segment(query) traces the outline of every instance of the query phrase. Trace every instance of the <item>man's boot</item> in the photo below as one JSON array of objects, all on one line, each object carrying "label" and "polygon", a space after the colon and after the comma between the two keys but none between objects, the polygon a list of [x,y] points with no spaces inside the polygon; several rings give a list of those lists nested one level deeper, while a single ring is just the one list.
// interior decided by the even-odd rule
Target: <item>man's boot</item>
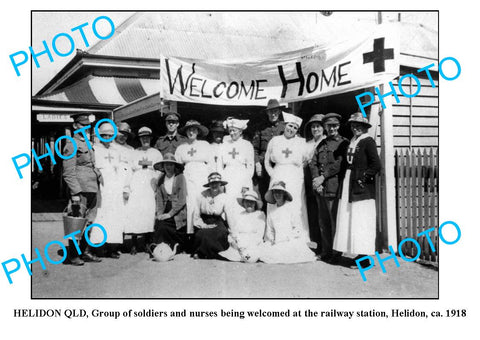
[{"label": "man's boot", "polygon": [[102,260],[93,253],[90,245],[87,245],[84,252],[83,253],[81,258],[86,262],[101,262]]},{"label": "man's boot", "polygon": [[68,257],[70,264],[76,266],[80,266],[84,265],[84,261],[79,257],[76,246],[74,245],[76,244],[72,243],[77,241],[69,240],[68,253]]}]

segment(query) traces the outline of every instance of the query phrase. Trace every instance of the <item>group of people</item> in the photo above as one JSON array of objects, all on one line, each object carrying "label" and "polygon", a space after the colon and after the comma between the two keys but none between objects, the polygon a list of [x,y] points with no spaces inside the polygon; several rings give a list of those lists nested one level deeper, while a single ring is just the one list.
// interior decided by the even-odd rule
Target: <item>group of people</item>
[{"label": "group of people", "polygon": [[[270,99],[264,111],[268,114],[269,126],[256,133],[252,141],[243,138],[243,132],[247,129],[248,121],[230,117],[222,122],[215,122],[208,128],[195,120],[189,120],[180,128],[180,114],[171,111],[165,115],[166,135],[159,137],[152,148],[152,129],[142,126],[136,134],[142,146],[135,150],[126,143],[135,136],[126,122],[117,123],[118,133],[114,141],[108,142],[114,135],[114,128],[108,122],[99,126],[100,138],[91,151],[80,133],[74,135],[78,148],[76,157],[63,161],[63,174],[71,194],[71,204],[81,204],[87,208],[86,216],[89,223],[100,223],[107,232],[107,242],[102,252],[105,256],[118,258],[126,234],[132,235],[131,255],[138,251],[137,236],[144,235],[145,249],[151,252],[156,245],[164,242],[177,252],[185,252],[196,258],[250,262],[281,263],[297,263],[321,260],[336,264],[344,252],[361,255],[374,254],[376,229],[375,192],[375,176],[381,169],[375,142],[367,133],[370,123],[361,113],[354,113],[348,121],[353,137],[351,142],[339,135],[341,116],[335,113],[315,114],[305,125],[305,139],[298,134],[303,119],[292,114],[275,99]],[[71,254],[70,263],[81,266],[84,261],[97,262],[101,260],[82,238],[83,250],[82,258]],[[74,128],[79,129],[89,125],[88,115],[75,115]],[[93,227],[89,239],[96,243],[101,242],[103,234]],[[67,143],[63,154],[71,154],[72,145]],[[204,139],[211,136],[211,144]]]}]

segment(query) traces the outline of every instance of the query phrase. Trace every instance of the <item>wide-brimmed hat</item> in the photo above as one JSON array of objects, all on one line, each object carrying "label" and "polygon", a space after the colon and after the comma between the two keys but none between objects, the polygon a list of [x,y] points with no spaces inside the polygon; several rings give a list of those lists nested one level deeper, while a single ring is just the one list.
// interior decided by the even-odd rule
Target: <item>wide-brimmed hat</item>
[{"label": "wide-brimmed hat", "polygon": [[288,201],[292,201],[293,199],[291,194],[287,191],[285,182],[281,181],[279,181],[273,183],[270,188],[265,195],[265,199],[268,203],[273,204],[277,203],[274,199],[273,194],[273,190],[276,190],[283,191],[285,196],[285,200]]},{"label": "wide-brimmed hat", "polygon": [[117,124],[118,130],[119,133],[124,133],[128,135],[129,136],[133,136],[132,130],[129,124],[125,122],[121,122]]},{"label": "wide-brimmed hat", "polygon": [[211,183],[219,182],[222,186],[224,186],[229,183],[227,182],[222,180],[220,173],[216,172],[212,172],[208,177],[208,183],[207,183],[202,186],[207,187],[209,187]]},{"label": "wide-brimmed hat", "polygon": [[341,119],[341,115],[336,113],[330,112],[332,113],[327,113],[324,117],[322,121],[323,125],[330,123],[336,124],[340,124]]},{"label": "wide-brimmed hat", "polygon": [[147,136],[152,136],[152,130],[150,128],[146,127],[141,127],[138,131],[138,137]]},{"label": "wide-brimmed hat", "polygon": [[370,127],[372,126],[369,122],[367,118],[363,116],[364,115],[360,112],[356,112],[351,115],[349,120],[348,120],[347,124],[351,124],[353,122],[359,123],[364,125],[368,127]]},{"label": "wide-brimmed hat", "polygon": [[158,162],[153,165],[154,169],[160,171],[164,171],[164,165],[167,163],[174,163],[177,168],[179,172],[183,171],[184,167],[184,165],[176,160],[174,154],[172,153],[166,153],[162,161]]},{"label": "wide-brimmed hat", "polygon": [[315,122],[322,124],[322,123],[324,116],[323,114],[314,114],[305,125],[304,130],[304,135],[307,136],[311,136],[310,126]]},{"label": "wide-brimmed hat", "polygon": [[206,136],[207,136],[209,132],[208,128],[207,128],[199,123],[198,121],[194,120],[190,120],[186,122],[185,126],[181,128],[177,131],[183,135],[186,135],[186,132],[188,128],[193,127],[197,127],[197,128],[199,132],[199,137]]},{"label": "wide-brimmed hat", "polygon": [[226,134],[227,131],[225,129],[222,121],[213,121],[209,129],[210,134],[211,133],[216,132],[220,132],[224,134]]},{"label": "wide-brimmed hat", "polygon": [[253,190],[245,190],[247,191],[243,192],[242,196],[237,198],[237,202],[243,207],[243,204],[244,200],[252,201],[256,202],[256,209],[261,209],[263,205],[263,203],[261,199],[259,197],[257,193]]},{"label": "wide-brimmed hat", "polygon": [[280,105],[279,101],[276,99],[270,99],[267,104],[267,107],[262,111],[268,112],[266,111],[272,110],[278,108],[282,110],[283,111],[287,110],[287,107],[284,105]]}]

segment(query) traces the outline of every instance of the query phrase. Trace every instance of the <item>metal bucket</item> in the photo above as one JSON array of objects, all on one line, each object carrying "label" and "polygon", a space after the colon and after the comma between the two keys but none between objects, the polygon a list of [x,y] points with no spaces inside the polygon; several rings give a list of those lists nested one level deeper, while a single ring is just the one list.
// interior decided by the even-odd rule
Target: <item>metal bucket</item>
[{"label": "metal bucket", "polygon": [[[75,234],[75,238],[78,240],[82,239],[83,231],[87,222],[87,217],[78,217],[70,216],[71,210],[71,206],[70,204],[63,210],[63,220],[64,232],[66,236],[76,231],[80,230],[80,233]],[[81,205],[81,211],[85,211],[86,207],[83,205]],[[83,213],[82,215],[84,216],[87,214]]]}]

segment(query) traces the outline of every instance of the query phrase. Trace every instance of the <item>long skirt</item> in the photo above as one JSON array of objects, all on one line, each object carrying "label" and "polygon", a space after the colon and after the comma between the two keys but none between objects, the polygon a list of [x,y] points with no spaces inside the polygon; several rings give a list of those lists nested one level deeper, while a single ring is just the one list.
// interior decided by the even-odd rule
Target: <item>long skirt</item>
[{"label": "long skirt", "polygon": [[229,248],[228,237],[228,229],[224,220],[219,216],[202,214],[201,217],[204,222],[208,224],[216,224],[217,227],[205,229],[197,229],[195,234],[192,254],[198,254],[199,257],[205,259],[215,259],[222,258],[217,254]]},{"label": "long skirt", "polygon": [[308,221],[310,240],[317,243],[316,253],[320,253],[322,251],[321,247],[323,235],[321,235],[321,227],[319,224],[319,211],[316,202],[316,194],[313,188],[312,183],[312,177],[311,172],[308,166],[304,168],[304,174],[305,194],[306,200]]},{"label": "long skirt", "polygon": [[334,249],[341,252],[346,252],[354,254],[373,255],[375,251],[376,225],[376,207],[374,199],[370,199],[353,202],[349,202],[349,187],[351,170],[347,170],[343,183],[342,195],[339,201],[335,236],[333,246]]},{"label": "long skirt", "polygon": [[128,213],[125,222],[125,233],[132,234],[139,234],[153,232],[154,230],[156,205],[155,200],[155,190],[158,177],[161,174],[151,169],[139,169],[133,174],[130,186],[131,188],[131,193],[128,201],[127,208]]},{"label": "long skirt", "polygon": [[184,175],[186,180],[187,193],[186,197],[187,215],[187,233],[193,233],[193,218],[194,210],[197,205],[197,201],[198,197],[204,189],[203,184],[207,183],[209,172],[209,167],[203,162],[190,162],[185,165]]},{"label": "long skirt", "polygon": [[237,201],[237,197],[241,197],[241,192],[244,187],[253,190],[253,186],[251,174],[249,172],[245,167],[233,166],[228,166],[223,169],[222,174],[222,179],[228,182],[225,192],[227,196],[226,213],[227,223],[232,226],[237,219],[239,215],[244,209]]},{"label": "long skirt", "polygon": [[[270,180],[270,187],[274,182],[281,181],[286,182],[286,189],[292,196],[292,214],[296,214],[300,216],[301,226],[307,239],[306,242],[310,241],[307,209],[305,192],[303,167],[300,167],[293,164],[277,164],[273,169],[273,174]],[[267,209],[267,216],[273,206],[272,204],[268,204]]]},{"label": "long skirt", "polygon": [[[118,181],[118,175],[113,171],[104,171],[102,174],[104,180],[103,185],[100,185],[100,193],[101,199],[98,203],[97,214],[94,222],[103,226],[107,234],[107,243],[123,243],[124,214],[123,187],[123,182]],[[103,241],[104,237],[103,231],[100,228],[94,227],[91,230],[90,239],[93,243],[97,244]]]},{"label": "long skirt", "polygon": [[260,261],[265,263],[276,264],[284,264],[299,263],[312,262],[316,261],[316,257],[313,251],[309,249],[304,240],[302,239],[296,239],[294,240],[290,240],[273,244],[265,243],[261,252]]},{"label": "long skirt", "polygon": [[[176,223],[173,216],[171,218],[164,220],[157,220],[155,224],[155,229],[154,233],[153,242],[156,244],[164,243],[168,244],[173,250],[177,243],[177,253],[181,253],[183,251],[189,251],[188,240],[188,235],[186,231],[186,226],[180,227],[182,228],[177,228]],[[171,209],[171,203],[169,200],[164,213],[168,213]]]}]

